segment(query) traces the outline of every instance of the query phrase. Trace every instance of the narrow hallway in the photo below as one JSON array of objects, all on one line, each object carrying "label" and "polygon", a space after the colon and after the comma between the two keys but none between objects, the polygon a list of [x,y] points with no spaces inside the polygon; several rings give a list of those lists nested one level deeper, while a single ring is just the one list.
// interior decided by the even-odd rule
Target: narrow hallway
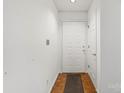
[{"label": "narrow hallway", "polygon": [[[19,93],[25,93],[25,91],[29,92],[44,93],[50,93],[52,89],[53,93],[63,92],[64,93],[94,93],[97,88],[97,52],[97,33],[96,35],[97,30],[96,9],[96,4],[97,6],[96,0],[30,0],[17,0],[19,1],[13,0],[4,0],[5,4],[4,9],[6,12],[4,13],[5,19],[10,19],[3,22],[7,25],[4,26],[5,30],[4,33],[6,36],[4,37],[5,53],[4,71],[10,74],[5,74],[4,83],[6,93],[10,91],[14,93],[20,90]],[[13,82],[14,86],[11,86],[11,82]],[[30,87],[30,90],[25,87]],[[80,74],[73,74],[75,73],[82,73]],[[88,74],[82,74],[86,72]],[[21,80],[20,77],[24,77]],[[58,78],[56,82],[57,75]]]},{"label": "narrow hallway", "polygon": [[[119,0],[3,0],[3,30],[3,61],[3,83],[4,81],[3,87],[4,93],[120,93],[120,72],[119,68],[120,68],[120,35],[119,31],[120,29],[120,6]],[[117,85],[117,88],[114,87]]]}]

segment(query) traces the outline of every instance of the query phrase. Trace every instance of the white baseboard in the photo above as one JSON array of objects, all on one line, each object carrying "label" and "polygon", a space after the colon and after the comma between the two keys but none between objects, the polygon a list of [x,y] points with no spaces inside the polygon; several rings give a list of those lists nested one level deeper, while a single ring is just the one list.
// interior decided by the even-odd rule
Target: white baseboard
[{"label": "white baseboard", "polygon": [[96,92],[99,93],[100,93],[99,89],[96,89]]},{"label": "white baseboard", "polygon": [[50,85],[49,93],[51,93],[51,89],[52,90],[55,83],[58,77],[59,73],[58,73],[53,81],[51,87]]}]

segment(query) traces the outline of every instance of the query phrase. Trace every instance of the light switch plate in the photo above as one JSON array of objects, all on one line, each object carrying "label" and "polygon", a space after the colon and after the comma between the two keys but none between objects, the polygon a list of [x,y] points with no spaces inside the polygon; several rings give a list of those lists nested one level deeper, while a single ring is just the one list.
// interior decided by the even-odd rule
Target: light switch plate
[{"label": "light switch plate", "polygon": [[46,45],[49,46],[50,44],[50,40],[47,39],[46,41]]}]

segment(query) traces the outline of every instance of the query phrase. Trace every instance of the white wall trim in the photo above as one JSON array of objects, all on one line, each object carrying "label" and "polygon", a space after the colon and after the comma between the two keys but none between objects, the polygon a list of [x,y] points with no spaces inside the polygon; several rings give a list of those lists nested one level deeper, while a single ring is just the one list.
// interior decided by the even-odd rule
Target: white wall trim
[{"label": "white wall trim", "polygon": [[83,20],[85,21],[81,20],[80,21],[78,20],[65,20],[62,22],[88,22],[87,20]]},{"label": "white wall trim", "polygon": [[58,77],[59,73],[55,76],[55,77],[51,85],[48,93],[52,93],[51,92],[56,81]]},{"label": "white wall trim", "polygon": [[101,19],[100,21],[101,11],[101,0],[98,0],[96,1],[97,5],[97,89],[96,87],[97,93],[100,93],[101,83],[101,32],[100,28],[101,22],[100,23]]},{"label": "white wall trim", "polygon": [[99,89],[96,89],[96,92],[99,93],[100,93]]},{"label": "white wall trim", "polygon": [[57,12],[89,12],[86,10],[87,11],[81,10],[77,10],[73,11],[75,10],[71,10],[65,11],[60,10]]}]

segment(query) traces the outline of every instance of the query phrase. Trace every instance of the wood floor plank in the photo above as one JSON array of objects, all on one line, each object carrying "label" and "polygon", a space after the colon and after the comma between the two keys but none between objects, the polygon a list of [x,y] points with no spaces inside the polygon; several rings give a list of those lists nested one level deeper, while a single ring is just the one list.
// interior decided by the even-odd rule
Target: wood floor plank
[{"label": "wood floor plank", "polygon": [[[68,73],[63,73],[59,74],[54,86],[53,87],[52,91],[50,92],[53,93],[64,93],[65,86],[66,82],[67,76]],[[85,93],[96,93],[96,90],[91,80],[89,75],[87,74],[89,73],[80,73],[83,86],[84,92]]]},{"label": "wood floor plank", "polygon": [[67,74],[66,86],[65,87],[64,93],[85,93],[83,91],[83,87],[81,86],[83,86],[81,78],[81,75],[80,74],[76,74],[72,73],[74,74]]},{"label": "wood floor plank", "polygon": [[93,84],[89,75],[87,74],[89,73],[85,73],[81,75],[81,77],[84,89],[84,93],[96,93],[96,90]]},{"label": "wood floor plank", "polygon": [[64,90],[66,82],[67,74],[59,74],[59,75],[52,90],[51,93],[64,93]]}]

